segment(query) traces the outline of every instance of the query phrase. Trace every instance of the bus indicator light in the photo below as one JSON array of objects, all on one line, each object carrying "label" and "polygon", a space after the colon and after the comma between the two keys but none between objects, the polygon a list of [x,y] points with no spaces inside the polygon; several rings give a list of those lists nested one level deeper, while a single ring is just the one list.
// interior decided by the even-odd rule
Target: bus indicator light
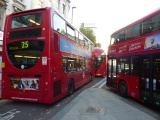
[{"label": "bus indicator light", "polygon": [[2,68],[5,68],[5,64],[6,63],[2,62]]}]

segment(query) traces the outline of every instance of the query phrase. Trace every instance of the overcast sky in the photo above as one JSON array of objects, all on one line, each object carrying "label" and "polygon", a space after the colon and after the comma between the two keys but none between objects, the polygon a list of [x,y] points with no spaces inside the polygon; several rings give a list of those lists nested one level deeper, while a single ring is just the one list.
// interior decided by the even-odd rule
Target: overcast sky
[{"label": "overcast sky", "polygon": [[73,11],[73,25],[77,28],[79,27],[80,23],[95,23],[97,28],[95,32],[95,34],[97,38],[97,42],[99,42],[102,44],[102,48],[106,50],[110,39],[110,35],[115,31],[133,22],[158,9],[160,9],[160,0],[71,0],[71,6],[69,16],[69,21],[71,21],[71,17],[72,9],[73,6],[76,7]]}]

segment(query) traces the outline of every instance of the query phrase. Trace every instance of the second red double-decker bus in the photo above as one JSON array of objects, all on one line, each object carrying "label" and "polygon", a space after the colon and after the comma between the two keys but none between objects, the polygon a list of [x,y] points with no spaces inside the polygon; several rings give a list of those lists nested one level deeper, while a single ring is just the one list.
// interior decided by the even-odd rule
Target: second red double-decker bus
[{"label": "second red double-decker bus", "polygon": [[70,24],[64,19],[55,11],[51,8],[41,8],[12,14],[7,16],[5,26],[2,59],[2,66],[3,70],[2,81],[2,98],[7,99],[23,101],[37,102],[50,104],[58,100],[68,94],[71,95],[75,89],[79,88],[92,79],[91,62],[93,43],[86,37],[77,30]]},{"label": "second red double-decker bus", "polygon": [[107,77],[107,86],[114,88],[118,91],[120,95],[125,96],[130,96],[134,98],[156,106],[160,106],[160,9],[127,26],[115,32],[111,35],[111,40],[110,45],[108,50],[108,54]]},{"label": "second red double-decker bus", "polygon": [[106,55],[103,49],[98,47],[95,47],[92,52],[92,57],[93,61],[92,65],[93,63],[93,72],[97,78],[99,76],[103,77],[101,76],[106,76]]}]

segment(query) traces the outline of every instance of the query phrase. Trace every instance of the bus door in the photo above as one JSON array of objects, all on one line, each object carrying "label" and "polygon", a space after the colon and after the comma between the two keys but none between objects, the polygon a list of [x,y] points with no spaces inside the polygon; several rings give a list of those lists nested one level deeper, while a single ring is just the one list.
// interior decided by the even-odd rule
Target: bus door
[{"label": "bus door", "polygon": [[150,71],[151,65],[149,64],[151,64],[150,60],[150,56],[149,55],[147,56],[142,56],[141,61],[141,84],[140,82],[141,86],[140,88],[141,88],[140,92],[141,94],[141,98],[146,101],[149,101],[150,93],[151,85],[150,87],[151,81],[151,76]]},{"label": "bus door", "polygon": [[153,98],[155,101],[154,100],[155,104],[160,105],[160,55],[153,55],[152,68],[152,88]]},{"label": "bus door", "polygon": [[110,87],[116,88],[116,63],[117,65],[116,59],[108,59],[108,65],[107,66],[108,68],[107,73],[108,71],[107,78],[107,86],[112,86]]},{"label": "bus door", "polygon": [[142,100],[153,103],[153,104],[157,104],[160,105],[160,55],[155,55],[151,56],[147,55],[149,56],[142,56],[141,63],[141,96]]}]

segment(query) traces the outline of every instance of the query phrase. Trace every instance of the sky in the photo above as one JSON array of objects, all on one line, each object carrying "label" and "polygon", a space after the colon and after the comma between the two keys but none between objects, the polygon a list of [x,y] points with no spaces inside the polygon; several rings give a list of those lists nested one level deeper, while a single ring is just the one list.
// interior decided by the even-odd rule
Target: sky
[{"label": "sky", "polygon": [[77,7],[73,9],[73,23],[72,23],[78,30],[81,23],[91,23],[96,25],[96,29],[94,29],[96,38],[96,41],[102,44],[102,48],[106,51],[109,44],[110,39],[110,35],[114,32],[123,27],[141,18],[158,9],[160,9],[160,0],[71,0],[71,7],[69,12],[69,16],[68,20],[71,21],[72,15],[72,7]]}]

